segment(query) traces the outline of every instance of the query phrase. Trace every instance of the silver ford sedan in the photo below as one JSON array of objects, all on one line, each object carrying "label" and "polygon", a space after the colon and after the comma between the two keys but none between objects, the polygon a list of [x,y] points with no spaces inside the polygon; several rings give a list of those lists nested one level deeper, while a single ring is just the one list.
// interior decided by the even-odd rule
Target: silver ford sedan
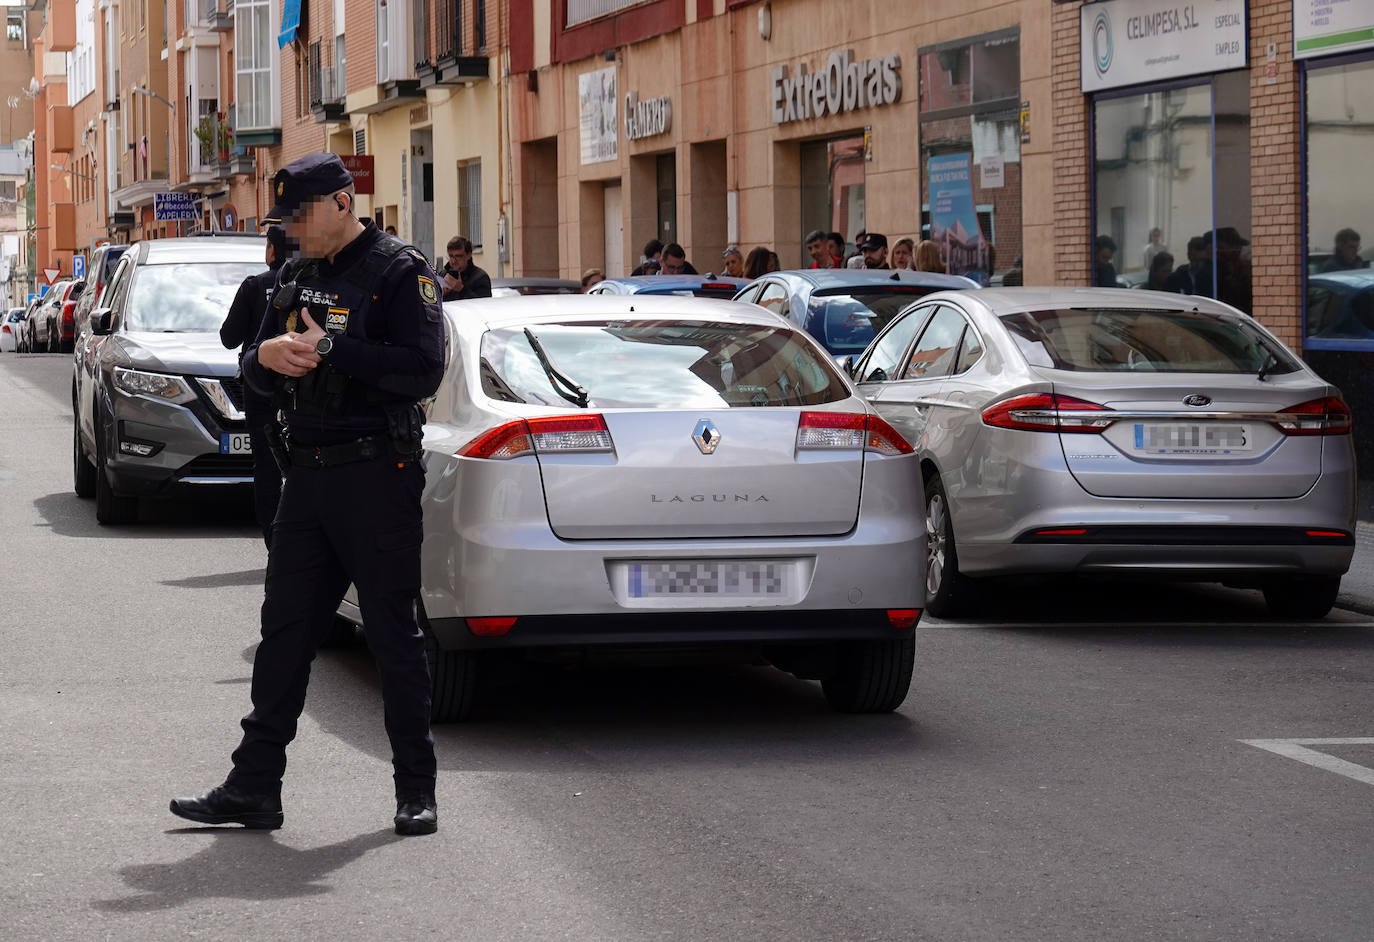
[{"label": "silver ford sedan", "polygon": [[859,389],[919,454],[928,531],[927,611],[943,618],[965,610],[983,577],[1043,573],[1086,574],[1219,582],[1261,589],[1273,614],[1295,619],[1320,618],[1330,611],[1353,556],[1356,490],[1350,411],[1338,392],[1250,317],[1216,300],[1148,291],[1010,288],[933,294],[901,311],[851,368]]},{"label": "silver ford sedan", "polygon": [[[450,362],[426,424],[421,620],[430,648],[436,720],[461,720],[471,712],[482,660],[498,650],[649,645],[660,651],[725,647],[752,659],[762,657],[800,677],[819,679],[830,705],[846,713],[895,710],[908,692],[914,657],[913,631],[923,602],[925,539],[919,472],[911,446],[876,415],[818,343],[754,305],[701,299],[602,295],[461,301],[445,305]],[[355,624],[361,619],[351,592],[339,612]]]}]

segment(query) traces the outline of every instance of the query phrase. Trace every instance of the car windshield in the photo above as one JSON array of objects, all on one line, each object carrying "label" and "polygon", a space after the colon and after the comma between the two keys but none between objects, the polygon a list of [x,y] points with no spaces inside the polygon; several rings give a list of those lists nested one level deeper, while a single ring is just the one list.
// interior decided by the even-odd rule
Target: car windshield
[{"label": "car windshield", "polygon": [[194,264],[141,265],[135,271],[128,298],[121,313],[127,330],[141,331],[184,332],[218,331],[239,287],[246,277],[264,270],[266,265],[256,262],[206,262]]},{"label": "car windshield", "polygon": [[[529,326],[555,369],[589,393],[591,408],[703,408],[815,405],[846,399],[849,393],[835,368],[792,330],[767,326],[672,320],[619,321],[538,324]],[[484,393],[494,399],[567,407],[568,401],[549,376],[522,325],[488,331],[481,342],[481,374]]]},{"label": "car windshield", "polygon": [[1031,365],[1073,371],[1118,371],[1216,373],[1258,373],[1267,365],[1266,374],[1290,373],[1301,368],[1291,354],[1247,321],[1188,311],[1133,309],[1056,309],[1003,315],[1000,319]]},{"label": "car windshield", "polygon": [[913,300],[938,289],[909,285],[895,285],[888,286],[836,289],[816,293],[812,296],[808,321],[812,334],[818,337],[833,355],[860,354],[896,314]]}]

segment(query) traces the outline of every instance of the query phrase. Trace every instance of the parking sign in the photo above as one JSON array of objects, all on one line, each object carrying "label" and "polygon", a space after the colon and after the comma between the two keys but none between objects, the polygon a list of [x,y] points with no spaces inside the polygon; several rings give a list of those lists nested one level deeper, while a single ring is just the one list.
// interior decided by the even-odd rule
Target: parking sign
[{"label": "parking sign", "polygon": [[86,273],[86,260],[84,255],[74,255],[72,259],[72,265],[73,277],[78,280],[84,278]]}]

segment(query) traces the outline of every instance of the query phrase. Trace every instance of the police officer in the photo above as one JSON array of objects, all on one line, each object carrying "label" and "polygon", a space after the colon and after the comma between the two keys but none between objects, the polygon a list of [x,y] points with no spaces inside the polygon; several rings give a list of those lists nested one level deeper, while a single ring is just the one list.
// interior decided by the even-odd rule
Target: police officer
[{"label": "police officer", "polygon": [[356,587],[367,640],[381,675],[385,725],[393,752],[397,834],[427,834],[437,830],[434,749],[429,727],[430,678],[414,605],[420,588],[421,494],[424,473],[419,461],[422,417],[419,401],[435,393],[443,371],[444,341],[436,275],[419,252],[355,216],[352,177],[335,154],[311,154],[288,165],[274,176],[275,216],[302,257],[284,268],[257,343],[243,357],[244,378],[261,393],[273,395],[282,419],[281,455],[288,468],[272,534],[262,610],[262,637],[254,661],[250,713],[242,720],[243,737],[225,783],[198,797],[172,799],[172,813],[204,823],[275,829],[283,820],[280,790],[286,757],[304,702],[311,661],[350,582]]},{"label": "police officer", "polygon": [[[265,255],[268,271],[248,276],[241,285],[220,329],[220,338],[225,348],[241,347],[240,358],[257,338],[276,285],[277,273],[287,259],[288,253],[285,231],[279,224],[268,227]],[[281,471],[269,448],[264,428],[273,418],[270,397],[255,392],[251,386],[245,386],[243,392],[244,406],[253,453],[255,514],[270,547],[270,528],[277,509],[281,491]]]}]

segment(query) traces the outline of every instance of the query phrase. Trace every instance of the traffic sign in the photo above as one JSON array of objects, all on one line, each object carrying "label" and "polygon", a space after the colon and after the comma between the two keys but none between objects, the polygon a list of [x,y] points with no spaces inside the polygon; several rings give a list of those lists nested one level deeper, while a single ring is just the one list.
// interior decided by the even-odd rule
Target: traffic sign
[{"label": "traffic sign", "polygon": [[43,268],[42,273],[48,286],[52,286],[61,274],[60,268]]},{"label": "traffic sign", "polygon": [[72,267],[73,277],[78,280],[84,278],[86,274],[86,262],[85,255],[73,255],[72,262]]}]

